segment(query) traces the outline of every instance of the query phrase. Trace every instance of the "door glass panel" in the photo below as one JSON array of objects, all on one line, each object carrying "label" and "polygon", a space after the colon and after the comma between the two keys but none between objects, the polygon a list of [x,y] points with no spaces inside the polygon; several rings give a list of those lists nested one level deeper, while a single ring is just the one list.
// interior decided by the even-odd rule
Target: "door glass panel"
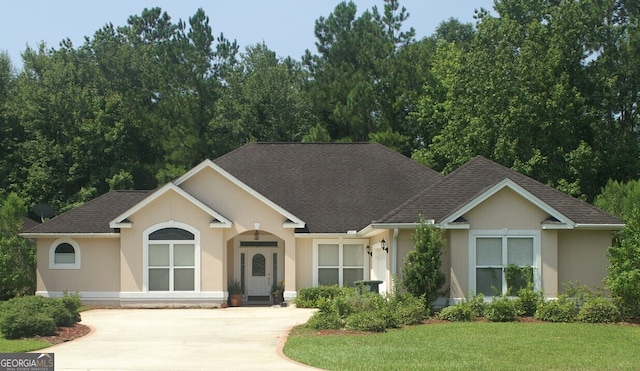
[{"label": "door glass panel", "polygon": [[339,245],[335,244],[319,244],[318,247],[318,262],[319,266],[338,266],[339,262]]},{"label": "door glass panel", "polygon": [[165,268],[159,269],[155,268],[153,269],[149,269],[149,291],[169,291],[169,269]]},{"label": "door glass panel", "polygon": [[363,280],[364,276],[363,272],[365,271],[361,268],[345,268],[343,271],[343,286],[348,287],[355,287],[354,281],[355,282],[356,281]]},{"label": "door glass panel", "polygon": [[502,238],[476,238],[476,265],[483,266],[502,266]]},{"label": "door glass panel", "polygon": [[169,266],[169,244],[150,244],[148,252],[149,266]]},{"label": "door glass panel", "polygon": [[502,268],[476,268],[476,293],[481,293],[486,296],[491,296],[498,295],[502,294]]},{"label": "door glass panel", "polygon": [[318,273],[318,285],[335,285],[339,284],[339,272],[338,268],[319,268]]},{"label": "door glass panel", "polygon": [[345,244],[343,247],[343,266],[364,266],[364,258],[363,245]]},{"label": "door glass panel", "polygon": [[265,276],[266,274],[266,260],[264,255],[260,254],[257,254],[253,256],[252,261],[252,276]]},{"label": "door glass panel", "polygon": [[533,238],[508,238],[507,243],[507,256],[508,264],[515,264],[519,266],[533,266]]},{"label": "door glass panel", "polygon": [[192,244],[174,244],[174,266],[195,266],[194,245]]},{"label": "door glass panel", "polygon": [[174,291],[193,291],[195,287],[194,284],[194,268],[180,268],[174,270]]}]

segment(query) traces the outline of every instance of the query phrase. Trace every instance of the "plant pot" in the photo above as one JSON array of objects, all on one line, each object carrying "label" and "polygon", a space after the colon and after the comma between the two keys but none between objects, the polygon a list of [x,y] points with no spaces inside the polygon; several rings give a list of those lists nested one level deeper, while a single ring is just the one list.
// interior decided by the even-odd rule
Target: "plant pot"
[{"label": "plant pot", "polygon": [[230,306],[233,307],[238,307],[240,304],[242,300],[242,294],[231,294],[230,297]]}]

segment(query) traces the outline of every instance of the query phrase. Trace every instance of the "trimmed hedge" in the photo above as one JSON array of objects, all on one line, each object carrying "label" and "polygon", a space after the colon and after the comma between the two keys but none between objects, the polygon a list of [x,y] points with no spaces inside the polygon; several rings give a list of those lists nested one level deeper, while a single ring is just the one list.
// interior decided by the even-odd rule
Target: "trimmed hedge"
[{"label": "trimmed hedge", "polygon": [[43,336],[53,335],[58,327],[68,327],[80,321],[79,306],[79,298],[77,294],[71,295],[66,293],[62,299],[47,298],[39,296],[28,296],[11,299],[3,304],[1,308],[0,319],[0,328],[5,338],[10,339],[15,339],[24,337]]}]

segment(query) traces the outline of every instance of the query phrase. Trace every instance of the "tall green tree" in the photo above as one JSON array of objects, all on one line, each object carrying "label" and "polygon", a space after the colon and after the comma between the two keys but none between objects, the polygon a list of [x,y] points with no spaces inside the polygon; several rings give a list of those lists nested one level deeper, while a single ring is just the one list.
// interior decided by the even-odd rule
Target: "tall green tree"
[{"label": "tall green tree", "polygon": [[36,280],[36,259],[35,244],[19,236],[23,225],[23,220],[27,213],[26,203],[16,193],[11,193],[6,196],[0,197],[0,300],[5,300],[15,296],[30,295],[35,294]]},{"label": "tall green tree", "polygon": [[496,17],[483,10],[478,13],[477,33],[469,45],[461,48],[457,43],[444,43],[439,46],[433,69],[433,87],[425,88],[429,94],[422,98],[414,118],[422,129],[423,147],[414,157],[446,172],[453,170],[478,153],[571,194],[591,199],[598,193],[603,181],[599,176],[606,155],[593,130],[599,120],[587,98],[592,92],[586,87],[589,58],[598,49],[594,44],[606,4],[595,2],[532,0],[502,0],[495,3]]},{"label": "tall green tree", "polygon": [[[263,43],[248,47],[241,55],[239,63],[233,67],[226,80],[227,85],[221,98],[216,105],[217,114],[211,122],[211,127],[216,145],[225,152],[251,141],[284,142],[300,141],[319,122],[312,111],[312,106],[302,89],[304,76],[299,63],[289,59],[278,59],[275,53]],[[221,151],[217,154],[225,153]]]},{"label": "tall green tree", "polygon": [[[341,2],[328,17],[320,17],[316,22],[315,28],[317,55],[307,50],[302,60],[310,75],[307,89],[318,116],[326,126],[327,131],[333,140],[354,141],[366,141],[370,139],[393,142],[400,140],[410,142],[410,138],[406,137],[405,118],[408,106],[407,99],[414,90],[409,87],[421,76],[408,69],[420,64],[420,60],[410,60],[398,57],[399,52],[414,42],[414,29],[403,30],[403,24],[410,14],[395,0],[385,0],[384,9],[380,12],[376,6],[356,17],[357,9],[353,2]],[[381,133],[376,136],[370,137],[371,133]]]},{"label": "tall green tree", "polygon": [[429,308],[437,298],[445,281],[445,275],[442,271],[442,256],[445,243],[442,230],[437,229],[432,225],[427,225],[424,217],[421,217],[418,225],[414,233],[411,237],[414,247],[407,255],[402,269],[403,275],[402,283],[408,292],[416,296],[424,296],[426,306]]}]

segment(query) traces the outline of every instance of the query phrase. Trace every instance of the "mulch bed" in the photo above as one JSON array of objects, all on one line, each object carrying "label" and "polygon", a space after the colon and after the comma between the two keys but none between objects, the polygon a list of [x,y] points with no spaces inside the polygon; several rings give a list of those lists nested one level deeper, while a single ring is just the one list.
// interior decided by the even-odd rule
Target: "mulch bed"
[{"label": "mulch bed", "polygon": [[56,335],[38,337],[37,339],[46,341],[54,345],[62,343],[76,339],[83,336],[87,335],[91,330],[88,326],[81,324],[76,324],[70,327],[59,327],[55,334]]}]

